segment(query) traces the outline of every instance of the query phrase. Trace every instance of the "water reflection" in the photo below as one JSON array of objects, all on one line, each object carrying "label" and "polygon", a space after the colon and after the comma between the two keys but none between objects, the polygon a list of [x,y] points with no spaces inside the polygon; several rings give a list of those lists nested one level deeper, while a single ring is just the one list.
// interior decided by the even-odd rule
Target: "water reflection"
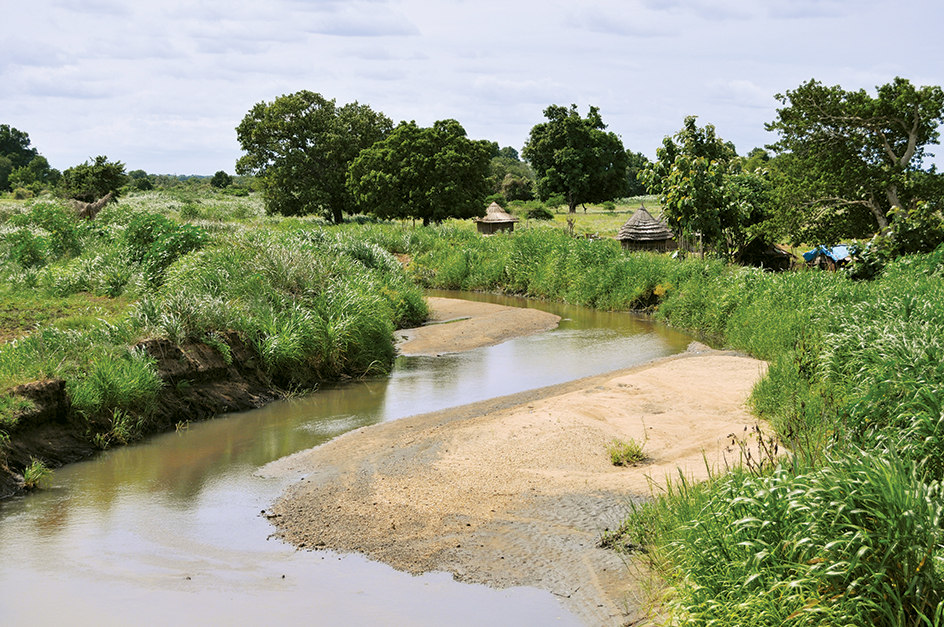
[{"label": "water reflection", "polygon": [[[496,591],[454,583],[440,575],[413,578],[355,556],[301,553],[266,539],[273,529],[260,514],[283,488],[282,480],[263,479],[254,474],[262,465],[366,425],[478,401],[626,367],[683,350],[690,338],[638,317],[589,311],[573,307],[475,294],[470,299],[546,309],[565,318],[558,329],[468,353],[435,357],[400,357],[391,377],[326,386],[315,394],[198,424],[57,471],[53,490],[0,503],[0,624],[55,623],[113,625],[215,624],[248,625],[279,616],[289,624],[310,624],[313,611],[327,624],[481,625],[575,624],[550,594],[532,590]],[[37,596],[54,602],[28,602]]]}]

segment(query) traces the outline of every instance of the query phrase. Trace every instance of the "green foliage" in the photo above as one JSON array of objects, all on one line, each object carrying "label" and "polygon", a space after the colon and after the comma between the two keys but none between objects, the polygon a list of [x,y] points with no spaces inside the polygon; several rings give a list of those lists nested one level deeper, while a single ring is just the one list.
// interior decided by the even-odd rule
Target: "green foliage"
[{"label": "green foliage", "polygon": [[927,146],[938,143],[938,127],[944,120],[944,91],[939,87],[915,87],[906,79],[896,78],[893,82],[879,87],[874,98],[864,90],[847,91],[838,86],[826,87],[814,79],[777,97],[785,106],[778,110],[777,119],[765,127],[780,134],[780,140],[770,148],[790,157],[780,165],[789,176],[784,179],[783,200],[785,210],[790,213],[791,234],[795,241],[834,243],[850,237],[866,237],[889,226],[889,211],[896,206],[911,212],[922,201],[937,200],[941,195],[940,174],[920,169]]},{"label": "green foliage", "polygon": [[346,187],[345,173],[360,151],[369,147],[386,136],[392,128],[392,121],[384,115],[356,102],[339,107],[319,94],[307,91],[282,96],[270,103],[258,103],[247,114],[236,129],[241,148],[246,153],[237,161],[237,174],[253,174],[261,179],[268,213],[288,216],[320,214],[338,224],[342,221],[344,212],[353,213],[357,210],[355,200]]},{"label": "green foliage", "polygon": [[581,118],[574,104],[569,108],[552,104],[543,112],[548,121],[534,126],[521,154],[531,165],[537,176],[537,189],[539,197],[546,202],[552,195],[559,194],[565,196],[570,213],[574,213],[578,204],[599,202],[625,196],[627,191],[627,171],[629,160],[620,139],[615,133],[607,132],[598,108],[591,106],[587,118]]},{"label": "green foliage", "polygon": [[110,413],[113,417],[116,410],[131,411],[139,415],[145,413],[163,385],[157,375],[154,360],[140,350],[125,349],[104,353],[92,359],[86,372],[72,380],[67,387],[72,403],[74,411],[90,419]]},{"label": "green foliage", "polygon": [[30,148],[30,140],[28,134],[6,124],[0,124],[0,191],[10,190],[9,176],[14,170],[28,165],[39,154],[35,148]]},{"label": "green foliage", "polygon": [[106,156],[97,156],[92,163],[86,162],[68,169],[63,173],[59,183],[59,193],[66,198],[71,198],[86,202],[93,202],[105,196],[111,192],[118,196],[120,190],[124,185],[127,179],[125,175],[125,165],[119,161],[109,162]]},{"label": "green foliage", "polygon": [[738,470],[698,488],[683,485],[648,512],[659,520],[647,523],[664,541],[657,550],[680,568],[671,605],[678,619],[693,625],[728,624],[751,625],[915,625],[940,619],[941,602],[944,597],[940,486],[924,484],[909,466],[896,458],[860,450],[832,457],[822,468],[782,468],[762,477]]},{"label": "green foliage", "polygon": [[620,466],[634,466],[645,460],[644,446],[646,442],[640,443],[631,438],[628,440],[613,439],[607,446],[607,452],[613,465]]},{"label": "green foliage", "polygon": [[210,181],[210,185],[215,188],[221,189],[230,186],[232,183],[232,177],[224,171],[217,171],[213,176]]},{"label": "green foliage", "polygon": [[666,221],[675,234],[693,241],[700,239],[706,246],[729,259],[747,241],[750,227],[764,220],[771,203],[769,186],[762,174],[741,172],[734,146],[717,137],[713,125],[697,128],[695,115],[685,118],[685,126],[673,137],[666,137],[657,152],[658,159],[640,174],[650,191],[659,195]]},{"label": "green foliage", "polygon": [[52,480],[52,470],[48,468],[44,462],[36,459],[32,459],[29,465],[23,471],[23,485],[26,490],[42,489],[48,486]]},{"label": "green foliage", "polygon": [[53,187],[58,183],[61,176],[58,170],[51,168],[46,158],[37,154],[28,164],[12,170],[9,176],[9,185],[14,188],[24,188],[30,191],[34,195],[38,195],[45,189]]},{"label": "green foliage", "polygon": [[484,200],[488,192],[487,181],[491,146],[490,142],[469,140],[462,126],[454,120],[437,121],[431,128],[420,128],[413,122],[400,124],[386,138],[361,152],[351,165],[348,175],[348,186],[360,206],[380,219],[422,219],[424,226],[450,218],[468,218],[484,215]]},{"label": "green foliage", "polygon": [[179,258],[206,245],[210,238],[206,230],[198,226],[187,224],[179,224],[159,214],[139,214],[131,220],[125,232],[125,242],[132,260],[143,267],[152,284],[160,284],[168,267]]},{"label": "green foliage", "polygon": [[640,175],[643,172],[650,166],[650,160],[642,153],[634,152],[627,149],[627,183],[626,196],[632,197],[648,195],[650,193],[645,183],[641,180]]},{"label": "green foliage", "polygon": [[25,269],[33,268],[43,265],[46,260],[46,243],[44,238],[35,236],[29,229],[23,228],[8,235],[5,238],[8,249],[7,259]]}]

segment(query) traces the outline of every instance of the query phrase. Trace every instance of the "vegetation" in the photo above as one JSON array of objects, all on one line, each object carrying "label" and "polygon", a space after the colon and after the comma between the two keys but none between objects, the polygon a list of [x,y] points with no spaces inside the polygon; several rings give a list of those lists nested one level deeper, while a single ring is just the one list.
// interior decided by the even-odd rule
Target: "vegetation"
[{"label": "vegetation", "polygon": [[640,443],[631,438],[628,440],[614,439],[607,447],[607,452],[613,465],[620,466],[634,466],[645,460],[645,455],[643,451],[645,442]]},{"label": "vegetation", "polygon": [[591,106],[587,118],[581,118],[575,104],[568,108],[552,104],[543,112],[548,121],[534,126],[521,154],[531,165],[537,176],[537,189],[539,197],[545,201],[554,194],[563,194],[570,213],[575,213],[578,204],[599,202],[625,196],[627,192],[627,171],[629,160],[621,141],[615,133],[607,132],[598,108]]},{"label": "vegetation", "polygon": [[667,223],[677,237],[709,249],[729,259],[746,243],[751,233],[750,227],[758,224],[766,219],[771,204],[770,187],[765,177],[754,172],[744,172],[733,145],[716,136],[714,126],[697,127],[695,116],[685,118],[685,126],[673,137],[666,137],[657,152],[658,160],[647,167],[640,175],[652,192],[659,195]]},{"label": "vegetation", "polygon": [[486,141],[469,140],[463,127],[454,120],[437,121],[431,128],[420,128],[413,122],[400,124],[386,138],[361,152],[350,167],[348,174],[348,185],[359,205],[381,219],[422,219],[424,226],[450,218],[469,218],[484,215],[485,209],[484,201],[488,191],[487,182],[492,144]]},{"label": "vegetation", "polygon": [[[58,201],[42,200],[23,202],[17,212],[0,214],[0,329],[5,343],[0,344],[0,390],[6,391],[18,384],[46,378],[64,378],[75,418],[87,422],[90,437],[101,447],[133,441],[153,429],[150,413],[162,385],[151,358],[136,346],[146,337],[166,337],[178,342],[203,341],[228,354],[227,337],[236,334],[255,351],[264,370],[278,386],[309,386],[323,379],[384,374],[393,363],[393,329],[416,324],[427,316],[422,294],[390,253],[362,240],[354,230],[326,231],[323,221],[286,220],[263,223],[255,199],[229,199],[217,206],[203,201],[201,210],[216,215],[214,222],[179,222],[186,206],[162,191],[129,197],[104,209],[93,222],[77,220],[73,212]],[[0,426],[4,439],[26,401],[8,396],[0,406]],[[241,216],[255,216],[255,223],[245,225]],[[28,255],[22,242],[31,242]]]},{"label": "vegetation", "polygon": [[238,142],[245,153],[237,162],[236,173],[256,175],[262,180],[267,212],[287,216],[320,215],[339,224],[345,213],[357,213],[354,197],[346,186],[346,171],[362,149],[368,148],[388,134],[393,126],[391,120],[384,115],[356,102],[338,107],[334,101],[309,91],[282,96],[270,103],[258,103],[250,110],[236,129]]},{"label": "vegetation", "polygon": [[48,486],[52,479],[52,471],[40,460],[35,459],[23,470],[23,483],[25,488],[29,490],[44,488]]},{"label": "vegetation", "polygon": [[781,165],[788,175],[784,180],[784,194],[792,210],[791,232],[798,240],[835,242],[845,237],[865,237],[888,228],[892,222],[891,209],[896,207],[905,212],[915,210],[920,201],[938,201],[942,192],[940,174],[921,169],[926,147],[938,143],[938,127],[944,120],[944,92],[939,86],[916,88],[907,79],[896,78],[893,82],[879,87],[874,98],[864,90],[849,92],[838,86],[828,88],[814,79],[777,97],[785,106],[778,110],[778,118],[766,128],[780,134],[780,140],[771,147],[786,157]]},{"label": "vegetation", "polygon": [[91,203],[111,193],[118,195],[121,188],[126,184],[125,165],[119,161],[111,162],[104,156],[97,156],[93,163],[86,162],[63,171],[59,186],[59,192],[64,197]]}]

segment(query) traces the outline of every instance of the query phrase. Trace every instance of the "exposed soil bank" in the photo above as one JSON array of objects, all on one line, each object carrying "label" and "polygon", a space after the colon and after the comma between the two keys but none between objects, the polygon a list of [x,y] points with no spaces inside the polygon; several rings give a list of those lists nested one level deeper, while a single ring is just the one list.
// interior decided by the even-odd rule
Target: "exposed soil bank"
[{"label": "exposed soil bank", "polygon": [[[658,486],[680,469],[695,479],[706,477],[706,463],[716,467],[738,459],[729,437],[756,423],[743,406],[748,392],[767,369],[764,362],[694,344],[688,353],[636,368],[435,413],[406,418],[353,431],[319,447],[269,464],[264,474],[298,475],[299,479],[265,515],[278,527],[277,535],[300,548],[360,552],[407,572],[448,571],[460,580],[500,587],[524,585],[548,589],[588,625],[623,625],[641,618],[641,593],[636,571],[627,567],[615,552],[596,548],[602,531],[617,524],[631,501],[647,497],[651,482]],[[612,466],[605,446],[615,438],[645,441],[646,463],[633,469]],[[442,352],[431,345],[426,349],[435,354]]]},{"label": "exposed soil bank", "polygon": [[[230,364],[216,349],[199,342],[178,346],[166,340],[152,339],[139,345],[156,359],[158,374],[164,385],[149,415],[144,435],[165,431],[182,422],[202,420],[219,414],[255,408],[280,397],[256,363],[252,351],[235,336],[227,337],[231,352]],[[10,439],[4,459],[0,460],[0,498],[22,492],[22,476],[14,470],[24,468],[33,458],[41,460],[51,469],[89,457],[99,450],[91,442],[88,421],[73,414],[63,380],[47,380],[19,386],[12,390],[13,394],[32,401],[33,408],[19,416],[16,426],[9,431]]]}]

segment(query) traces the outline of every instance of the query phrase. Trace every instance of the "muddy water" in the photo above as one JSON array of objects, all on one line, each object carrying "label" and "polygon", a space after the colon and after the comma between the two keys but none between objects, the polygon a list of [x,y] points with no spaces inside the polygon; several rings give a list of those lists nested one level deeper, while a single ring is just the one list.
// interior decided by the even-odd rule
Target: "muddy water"
[{"label": "muddy water", "polygon": [[[262,479],[257,470],[268,462],[318,444],[354,428],[580,378],[634,365],[683,350],[691,338],[633,316],[463,293],[470,299],[546,309],[565,318],[557,330],[458,355],[399,359],[391,377],[327,387],[314,394],[199,424],[56,471],[53,488],[37,495],[0,502],[0,625],[146,626],[261,625],[510,626],[579,625],[549,592],[524,588],[499,591],[455,582],[444,572],[412,577],[361,557],[323,552],[298,552],[267,536],[274,530],[260,514],[276,498],[285,480]],[[459,294],[438,292],[432,295],[455,297]]]}]

